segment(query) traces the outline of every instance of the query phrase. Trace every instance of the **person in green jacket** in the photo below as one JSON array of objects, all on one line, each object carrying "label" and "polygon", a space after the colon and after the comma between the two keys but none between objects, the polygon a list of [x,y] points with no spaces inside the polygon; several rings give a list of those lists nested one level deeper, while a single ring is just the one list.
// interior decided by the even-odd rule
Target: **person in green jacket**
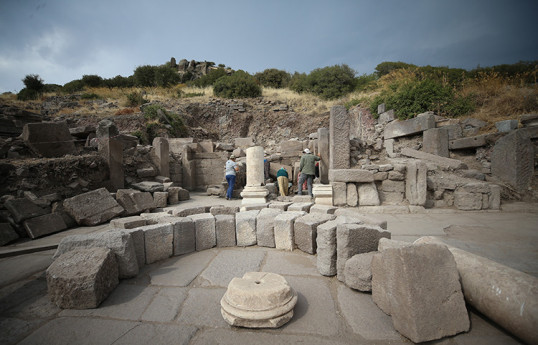
[{"label": "person in green jacket", "polygon": [[300,169],[299,167],[300,175],[298,185],[298,195],[302,195],[302,190],[305,179],[307,182],[308,193],[311,197],[313,196],[312,191],[312,184],[315,174],[315,163],[321,159],[319,153],[317,156],[313,155],[308,148],[303,151],[305,154],[301,157],[300,164]]}]

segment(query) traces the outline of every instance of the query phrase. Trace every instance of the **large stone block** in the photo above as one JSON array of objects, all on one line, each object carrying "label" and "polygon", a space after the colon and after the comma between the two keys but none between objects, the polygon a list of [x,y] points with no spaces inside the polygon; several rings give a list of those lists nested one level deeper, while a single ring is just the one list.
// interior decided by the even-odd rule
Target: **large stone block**
[{"label": "large stone block", "polygon": [[115,254],[118,264],[119,278],[128,278],[136,276],[139,270],[134,242],[130,234],[120,231],[112,230],[106,232],[81,235],[73,235],[63,238],[60,242],[53,258],[55,259],[65,253],[78,248],[85,248],[104,247],[109,249]]},{"label": "large stone block", "polygon": [[420,161],[411,161],[407,163],[406,184],[406,197],[410,204],[411,205],[415,205],[424,206],[426,202],[427,186],[427,168],[426,164]]},{"label": "large stone block", "polygon": [[139,214],[143,212],[148,212],[156,207],[151,193],[147,192],[143,192],[131,189],[118,189],[116,193],[116,201],[125,209],[124,215],[129,216],[135,215]]},{"label": "large stone block", "polygon": [[65,209],[69,214],[79,225],[94,226],[105,222],[121,214],[124,210],[104,187],[99,189],[95,190],[72,197],[64,200],[63,205]]},{"label": "large stone block", "polygon": [[216,237],[217,243],[217,247],[228,247],[237,245],[236,244],[235,215],[222,214],[214,215],[215,219]]},{"label": "large stone block", "polygon": [[449,147],[448,130],[443,128],[432,128],[423,132],[423,151],[436,155],[444,157],[449,157]]},{"label": "large stone block", "polygon": [[110,294],[118,284],[118,266],[113,254],[108,248],[81,248],[65,253],[57,258],[46,271],[48,294],[51,301],[59,307],[63,309],[80,309],[97,308],[102,301]]},{"label": "large stone block", "polygon": [[287,210],[288,211],[300,211],[309,212],[311,208],[314,204],[310,202],[295,202],[289,206]]},{"label": "large stone block", "polygon": [[310,213],[319,213],[330,214],[334,214],[337,209],[336,207],[327,205],[322,205],[316,204],[312,206],[310,210]]},{"label": "large stone block", "polygon": [[163,208],[167,206],[168,204],[168,197],[169,193],[167,192],[154,192],[153,194],[154,208]]},{"label": "large stone block", "polygon": [[340,216],[335,219],[328,221],[322,224],[318,225],[317,230],[316,244],[317,246],[317,267],[320,274],[326,276],[333,276],[337,274],[337,242],[336,238],[337,226],[338,224],[353,223],[358,224],[362,221],[348,216]]},{"label": "large stone block", "polygon": [[236,213],[240,211],[238,206],[233,206],[215,205],[217,206],[212,206],[209,210],[210,213],[215,216],[218,215],[231,215],[235,216]]},{"label": "large stone block", "polygon": [[30,238],[34,239],[40,237],[55,233],[67,229],[67,226],[62,216],[58,213],[51,213],[48,214],[25,220],[23,224]]},{"label": "large stone block", "polygon": [[204,206],[199,206],[197,207],[193,207],[176,210],[172,211],[172,215],[178,217],[187,217],[198,214],[206,213],[206,207]]},{"label": "large stone block", "polygon": [[236,215],[236,232],[237,246],[249,246],[257,244],[256,227],[256,219],[258,214],[261,210],[251,210],[249,211],[238,212]]},{"label": "large stone block", "polygon": [[350,120],[346,108],[343,106],[333,106],[330,111],[330,123],[329,132],[330,130],[329,138],[330,142],[329,149],[329,169],[349,169],[350,165],[350,144],[349,140],[350,128]]},{"label": "large stone block", "polygon": [[275,218],[283,212],[279,209],[269,208],[264,208],[258,213],[256,221],[256,231],[257,245],[259,246],[275,248],[275,241],[274,228]]},{"label": "large stone block", "polygon": [[467,168],[466,164],[459,160],[443,157],[425,152],[412,149],[407,147],[400,150],[401,154],[410,157],[426,161],[432,163],[445,170],[450,169],[454,170],[457,169],[465,169]]},{"label": "large stone block", "polygon": [[3,246],[18,239],[20,237],[19,236],[9,223],[0,223],[0,246]]},{"label": "large stone block", "polygon": [[134,228],[132,229],[112,229],[109,231],[120,231],[130,235],[133,241],[138,267],[141,268],[145,265],[145,261],[146,257],[145,252],[145,238],[144,231],[140,228]]},{"label": "large stone block", "polygon": [[508,183],[520,192],[525,192],[529,186],[534,175],[534,146],[526,133],[522,130],[517,130],[497,140],[491,154],[491,173],[495,176]]},{"label": "large stone block", "polygon": [[22,138],[27,146],[35,153],[41,156],[49,158],[63,156],[67,154],[74,154],[76,151],[73,138],[70,133],[66,122],[51,122],[29,123],[24,125],[23,129]]},{"label": "large stone block", "polygon": [[285,140],[287,141],[282,141],[280,144],[280,151],[282,156],[285,157],[296,156],[300,156],[303,150],[303,143],[302,141],[294,140]]},{"label": "large stone block", "polygon": [[336,206],[343,206],[347,204],[347,184],[344,182],[331,182],[331,184],[333,188],[333,204]]},{"label": "large stone block", "polygon": [[294,240],[297,247],[304,252],[311,254],[315,254],[317,249],[317,229],[319,225],[336,218],[334,215],[318,213],[309,214],[296,219],[294,226]]},{"label": "large stone block", "polygon": [[144,232],[146,264],[150,264],[171,257],[173,254],[173,230],[171,224],[163,223],[158,224],[148,225],[141,228]]},{"label": "large stone block", "polygon": [[169,153],[170,149],[169,148],[169,144],[167,138],[157,137],[153,139],[152,147],[153,145],[155,153],[157,160],[157,164],[159,169],[159,173],[161,176],[170,177],[170,171],[169,164],[170,166]]},{"label": "large stone block", "polygon": [[323,184],[328,184],[329,180],[328,176],[330,160],[330,142],[329,135],[330,131],[326,128],[318,128],[318,151],[321,157],[319,166],[320,172],[320,182]]},{"label": "large stone block", "polygon": [[5,201],[5,207],[11,214],[16,223],[19,223],[27,219],[47,214],[46,210],[40,207],[30,200],[26,198],[19,198]]},{"label": "large stone block", "polygon": [[196,248],[196,236],[195,232],[194,223],[192,219],[188,217],[162,217],[158,219],[158,223],[168,223],[172,225],[173,235],[173,256],[181,255],[189,253],[194,252]]},{"label": "large stone block", "polygon": [[435,127],[435,115],[426,113],[425,114],[421,114],[414,118],[408,120],[402,121],[393,121],[387,124],[385,128],[384,135],[384,139],[389,139],[416,134]]},{"label": "large stone block", "polygon": [[193,221],[195,229],[196,243],[196,251],[200,251],[211,248],[216,246],[215,217],[209,213],[202,213],[189,216]]},{"label": "large stone block", "polygon": [[294,247],[294,228],[295,220],[300,217],[306,214],[304,211],[292,211],[288,212],[284,212],[280,214],[275,217],[274,227],[275,245],[276,249],[286,250],[289,251],[293,251]]},{"label": "large stone block", "polygon": [[454,193],[454,204],[458,209],[463,210],[479,210],[482,208],[483,200],[483,193],[473,193],[467,192],[460,190],[456,190]]},{"label": "large stone block", "polygon": [[373,256],[378,252],[369,252],[355,255],[346,261],[344,269],[344,283],[350,288],[365,292],[370,292],[372,289],[372,277],[371,264]]},{"label": "large stone block", "polygon": [[487,144],[487,140],[486,140],[488,135],[480,135],[476,136],[456,139],[449,141],[449,149],[452,150],[465,149],[481,147],[486,145]]},{"label": "large stone block", "polygon": [[379,227],[365,224],[338,224],[337,229],[337,279],[344,282],[344,274],[345,262],[354,255],[368,252],[377,251],[379,239],[383,237],[390,238],[391,233]]},{"label": "large stone block", "polygon": [[359,206],[376,206],[380,205],[380,201],[378,191],[377,193],[377,188],[374,182],[368,183],[360,183],[358,186],[358,200]]},{"label": "large stone block", "polygon": [[354,183],[347,183],[347,205],[351,207],[356,207],[358,204],[358,200],[359,202],[358,196],[357,185]]},{"label": "large stone block", "polygon": [[374,172],[370,170],[358,169],[330,169],[329,172],[329,180],[332,182],[347,182],[345,183],[354,182],[356,183],[361,182],[374,182]]},{"label": "large stone block", "polygon": [[470,324],[465,304],[454,257],[445,246],[434,244],[423,244],[394,249],[388,249],[382,252],[384,269],[389,272],[387,279],[394,279],[390,284],[391,290],[387,290],[393,324],[396,330],[411,340],[416,343],[434,340],[468,331]]},{"label": "large stone block", "polygon": [[144,218],[140,216],[130,216],[132,217],[117,218],[110,221],[110,225],[115,228],[124,229],[130,229],[139,227],[143,226],[147,224],[147,220]]}]

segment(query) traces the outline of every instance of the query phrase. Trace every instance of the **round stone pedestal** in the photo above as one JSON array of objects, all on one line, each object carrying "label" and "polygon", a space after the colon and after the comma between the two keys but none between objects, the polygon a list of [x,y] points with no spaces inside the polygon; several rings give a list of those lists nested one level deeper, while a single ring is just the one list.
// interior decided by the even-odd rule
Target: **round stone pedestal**
[{"label": "round stone pedestal", "polygon": [[226,292],[221,300],[221,313],[226,322],[233,326],[237,326],[251,328],[277,328],[288,322],[293,316],[293,309],[297,301],[297,293],[291,288],[283,277],[277,274],[264,272],[248,272],[241,278],[233,278],[229,284]]}]

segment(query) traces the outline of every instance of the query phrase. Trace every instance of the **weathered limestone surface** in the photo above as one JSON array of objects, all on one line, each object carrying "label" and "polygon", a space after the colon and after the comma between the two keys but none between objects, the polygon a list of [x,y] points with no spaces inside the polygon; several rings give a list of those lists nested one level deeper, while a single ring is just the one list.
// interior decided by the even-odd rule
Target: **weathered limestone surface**
[{"label": "weathered limestone surface", "polygon": [[328,184],[314,184],[313,187],[313,191],[314,203],[318,205],[322,205],[333,206],[333,192],[332,185]]},{"label": "weathered limestone surface", "polygon": [[19,236],[12,227],[9,223],[0,223],[0,246],[6,245],[7,244],[19,238]]},{"label": "weathered limestone surface", "polygon": [[5,207],[11,214],[16,223],[19,223],[26,219],[35,217],[43,215],[47,213],[47,211],[40,207],[30,200],[26,198],[19,198],[5,201]]},{"label": "weathered limestone surface", "polygon": [[151,193],[138,191],[131,189],[118,189],[116,193],[116,201],[125,209],[124,215],[129,216],[135,215],[144,212],[148,212],[155,207],[154,201]]},{"label": "weathered limestone surface", "polygon": [[128,278],[136,276],[139,272],[139,268],[137,261],[135,246],[131,235],[127,233],[119,231],[112,230],[100,233],[94,233],[83,235],[74,235],[68,236],[62,239],[59,244],[56,252],[53,258],[56,259],[61,255],[77,248],[87,248],[102,247],[109,248],[115,254],[118,264],[119,278]]},{"label": "weathered limestone surface", "polygon": [[310,209],[310,213],[319,213],[330,214],[334,214],[337,209],[337,207],[335,207],[328,205],[322,205],[314,204]]},{"label": "weathered limestone surface", "polygon": [[344,282],[344,274],[345,262],[354,255],[368,252],[377,251],[379,239],[383,237],[390,238],[391,234],[387,231],[375,226],[363,224],[339,224],[337,227],[337,242],[337,279]]},{"label": "weathered limestone surface", "polygon": [[304,211],[291,211],[287,212],[283,212],[275,217],[274,227],[275,245],[276,249],[286,250],[289,251],[293,251],[294,247],[294,228],[295,220],[300,217],[306,214]]},{"label": "weathered limestone surface", "polygon": [[182,217],[187,217],[198,214],[206,213],[206,207],[202,206],[197,206],[199,207],[192,207],[178,210],[174,210],[172,214],[173,216]]},{"label": "weathered limestone surface", "polygon": [[113,254],[108,248],[97,248],[84,249],[80,248],[66,253],[58,257],[49,267],[46,272],[48,290],[48,294],[51,301],[59,307],[65,309],[80,309],[97,308],[102,301],[110,294],[118,284],[118,266]]},{"label": "weathered limestone surface", "polygon": [[181,255],[189,253],[194,252],[196,248],[196,236],[195,231],[194,224],[193,220],[189,217],[162,217],[158,219],[158,223],[168,223],[172,225],[173,235],[173,256]]},{"label": "weathered limestone surface", "polygon": [[412,243],[401,241],[386,238],[382,238],[379,240],[378,247],[378,251],[381,252],[389,248],[399,248],[412,245]]},{"label": "weathered limestone surface", "polygon": [[34,239],[40,237],[61,231],[67,229],[67,225],[66,225],[62,216],[58,213],[52,213],[44,215],[25,220],[23,224],[30,238]]},{"label": "weathered limestone surface", "polygon": [[152,145],[155,149],[155,154],[156,154],[159,171],[160,176],[170,177],[169,158],[169,144],[167,138],[157,137],[153,139]]},{"label": "weathered limestone surface", "polygon": [[435,164],[442,169],[463,169],[467,168],[466,164],[461,161],[454,159],[442,157],[436,155],[421,151],[416,150],[409,148],[402,148],[400,152],[403,155],[414,158],[428,161]]},{"label": "weathered limestone surface", "polygon": [[242,204],[257,204],[266,202],[266,197],[269,193],[266,187],[263,186],[264,180],[264,149],[260,146],[249,147],[246,151],[247,157],[247,180],[246,185],[241,194],[242,198]]},{"label": "weathered limestone surface", "polygon": [[[535,329],[538,321],[538,292],[536,288],[538,284],[538,278],[482,257],[451,246],[447,246],[455,259],[465,299],[471,305],[504,329],[530,344],[538,344],[538,334]],[[417,244],[430,243],[444,245],[442,241],[433,237],[423,237],[414,242]]]},{"label": "weathered limestone surface", "polygon": [[354,183],[347,183],[347,205],[351,207],[356,207],[358,204],[359,199],[358,198],[357,185]]},{"label": "weathered limestone surface", "polygon": [[290,286],[284,278],[278,274],[262,272],[248,272],[241,278],[233,278],[229,284],[226,292],[221,300],[221,313],[226,322],[233,326],[237,326],[251,328],[277,328],[288,322],[293,316],[293,309],[297,301],[297,293]]},{"label": "weathered limestone surface", "polygon": [[470,324],[465,304],[454,257],[445,246],[433,244],[422,244],[395,249],[389,248],[382,252],[384,269],[388,272],[389,279],[394,279],[390,285],[391,289],[387,290],[393,324],[396,330],[414,342],[421,342],[434,340],[464,332],[469,330]]},{"label": "weathered limestone surface", "polygon": [[444,157],[449,157],[449,147],[448,130],[443,128],[432,128],[423,132],[423,151],[436,155]]},{"label": "weathered limestone surface", "polygon": [[130,235],[133,241],[138,267],[140,268],[144,266],[146,257],[145,252],[145,238],[144,231],[140,228],[127,229],[123,229],[117,228],[119,229],[112,229],[109,231],[120,231]]},{"label": "weathered limestone surface", "polygon": [[288,211],[300,211],[309,212],[311,208],[314,204],[310,202],[295,202],[289,206],[287,210]]},{"label": "weathered limestone surface", "polygon": [[343,106],[333,106],[330,111],[330,123],[329,132],[330,130],[329,138],[330,142],[329,149],[329,169],[349,169],[350,165],[350,141],[349,143],[350,126],[349,117],[346,108]]},{"label": "weathered limestone surface", "polygon": [[470,137],[462,138],[451,140],[450,139],[449,145],[449,149],[452,150],[464,149],[473,148],[484,146],[487,144],[487,140],[486,140],[488,136],[486,133],[485,135],[481,135]]},{"label": "weathered limestone surface", "polygon": [[317,245],[316,241],[317,235],[317,229],[319,225],[331,220],[337,217],[329,214],[315,213],[313,214],[308,214],[299,218],[295,219],[294,230],[294,240],[297,247],[304,252],[311,254],[316,254]]},{"label": "weathered limestone surface", "polygon": [[35,153],[48,158],[55,157],[60,157],[69,154],[74,154],[76,151],[73,138],[70,133],[66,122],[62,121],[63,122],[50,122],[28,123],[23,126],[22,138],[27,146]]},{"label": "weathered limestone surface", "polygon": [[169,193],[167,192],[154,192],[153,194],[154,208],[162,208],[167,206],[168,204],[168,197]]},{"label": "weathered limestone surface", "polygon": [[124,143],[117,138],[104,137],[99,139],[98,149],[100,154],[104,157],[108,165],[109,169],[109,177],[111,184],[115,190],[119,189],[124,188],[125,183],[124,179],[123,160],[123,155]]},{"label": "weathered limestone surface", "polygon": [[376,206],[380,205],[380,200],[377,188],[374,182],[368,183],[362,183],[358,185],[358,204],[361,206]]},{"label": "weathered limestone surface", "polygon": [[180,199],[179,198],[179,194],[181,187],[167,187],[169,188],[165,191],[168,193],[167,199],[167,203],[171,205],[175,205],[179,203]]},{"label": "weathered limestone surface", "polygon": [[330,131],[326,128],[319,128],[317,134],[318,132],[318,151],[321,158],[319,167],[320,169],[320,182],[323,184],[328,184],[329,180],[328,176],[330,160],[330,139],[329,135]]},{"label": "weathered limestone surface", "polygon": [[72,197],[64,200],[63,205],[65,209],[69,214],[79,225],[94,226],[105,222],[121,214],[125,210],[116,201],[104,187],[99,189],[95,190]]},{"label": "weathered limestone surface", "polygon": [[237,245],[236,244],[235,215],[223,214],[218,214],[214,216],[215,218],[215,227],[216,233],[217,247],[228,247]]},{"label": "weathered limestone surface", "polygon": [[195,229],[196,245],[196,251],[200,251],[211,248],[216,246],[215,217],[209,213],[205,213],[201,214],[197,214],[189,216],[193,220]]},{"label": "weathered limestone surface", "polygon": [[269,208],[263,208],[258,214],[256,220],[256,231],[257,245],[259,246],[275,248],[275,239],[274,230],[275,218],[283,212],[279,209]]},{"label": "weathered limestone surface", "polygon": [[411,161],[407,163],[406,183],[405,187],[407,192],[405,194],[407,199],[411,205],[417,205],[424,206],[426,202],[427,190],[427,168],[426,164],[420,161]]},{"label": "weathered limestone surface", "polygon": [[333,188],[333,202],[334,206],[342,206],[346,205],[347,201],[347,184],[344,182],[331,182],[331,184]]},{"label": "weathered limestone surface", "polygon": [[271,202],[268,206],[269,208],[273,208],[278,209],[282,211],[287,211],[288,207],[293,203],[291,202]]},{"label": "weathered limestone surface", "polygon": [[164,191],[164,186],[163,184],[159,182],[147,181],[142,181],[144,182],[135,183],[131,184],[131,187],[138,190],[145,192],[149,192]]},{"label": "weathered limestone surface", "polygon": [[374,225],[386,230],[387,228],[387,220],[382,220],[376,217],[368,216],[361,213],[358,209],[354,209],[338,208],[334,213],[334,215],[339,216],[345,216],[349,219],[354,219],[366,224]]},{"label": "weathered limestone surface", "polygon": [[525,192],[530,184],[534,174],[534,148],[530,139],[523,130],[516,130],[500,139],[496,142],[491,155],[491,173],[495,176],[508,183],[521,192]]},{"label": "weathered limestone surface", "polygon": [[240,211],[238,206],[233,206],[215,205],[217,206],[213,206],[209,209],[209,213],[210,213],[215,216],[218,215],[231,215],[235,216],[236,213]]},{"label": "weathered limestone surface", "polygon": [[131,216],[129,217],[117,218],[110,221],[110,225],[115,228],[124,229],[130,229],[140,227],[146,225],[147,221],[143,217],[137,216]]},{"label": "weathered limestone surface", "polygon": [[150,264],[171,257],[173,254],[173,232],[172,225],[168,223],[160,223],[158,224],[148,225],[141,228],[144,232],[146,264]]},{"label": "weathered limestone surface", "polygon": [[371,284],[372,277],[371,266],[372,258],[378,252],[369,252],[355,255],[346,261],[344,269],[344,281],[347,286],[354,289],[365,292],[368,292],[372,290],[372,282]]},{"label": "weathered limestone surface", "polygon": [[345,183],[354,182],[374,182],[374,175],[373,171],[369,170],[359,169],[330,169],[329,172],[329,180],[332,182],[347,182]]},{"label": "weathered limestone surface", "polygon": [[237,246],[251,246],[257,244],[256,231],[256,220],[259,210],[252,210],[240,212],[236,214],[236,232]]},{"label": "weathered limestone surface", "polygon": [[424,114],[420,114],[416,117],[408,120],[402,121],[393,121],[387,124],[384,131],[384,139],[390,139],[410,135],[422,132],[431,128],[435,128],[435,115],[426,113]]}]

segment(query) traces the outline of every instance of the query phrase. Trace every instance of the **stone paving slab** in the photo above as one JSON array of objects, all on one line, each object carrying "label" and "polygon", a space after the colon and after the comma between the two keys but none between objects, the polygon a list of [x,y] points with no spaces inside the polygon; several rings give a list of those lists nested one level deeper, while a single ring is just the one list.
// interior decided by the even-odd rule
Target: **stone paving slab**
[{"label": "stone paving slab", "polygon": [[293,252],[271,250],[267,252],[267,257],[265,263],[260,271],[276,273],[282,275],[302,275],[320,276],[316,266],[316,256],[301,253],[297,250]]},{"label": "stone paving slab", "polygon": [[177,321],[180,324],[194,325],[200,327],[223,328],[230,328],[229,324],[222,317],[220,310],[221,309],[220,302],[226,291],[226,288],[191,288],[185,301],[182,306],[180,314]]},{"label": "stone paving slab", "polygon": [[171,258],[166,261],[159,267],[150,272],[149,273],[152,285],[174,286],[183,287],[188,286],[205,268],[210,261],[215,257],[216,253],[215,251],[207,250],[201,252],[183,255],[183,256]]},{"label": "stone paving slab", "polygon": [[398,333],[393,327],[391,317],[382,312],[372,300],[371,294],[363,293],[353,290],[340,283],[337,290],[338,304],[344,318],[351,328],[353,332],[368,340],[378,340],[387,341],[398,340],[405,341],[405,338]]},{"label": "stone paving slab", "polygon": [[199,276],[197,283],[198,286],[209,286],[222,287],[226,288],[231,280],[235,277],[242,277],[246,272],[259,271],[260,266],[266,255],[266,250],[259,247],[249,249],[243,249],[223,250],[213,259],[209,265]]},{"label": "stone paving slab", "polygon": [[92,316],[117,319],[126,320],[140,320],[142,314],[150,303],[158,291],[157,287],[148,287],[126,284],[120,284],[98,308],[94,309],[77,310],[71,309],[66,309],[60,312],[59,316]]},{"label": "stone paving slab", "polygon": [[255,331],[251,330],[229,329],[230,330],[220,329],[214,329],[202,331],[201,334],[193,339],[192,345],[240,345],[244,344],[269,345],[284,345],[297,344],[320,345],[336,345],[357,344],[354,342],[342,342],[331,337],[324,337],[308,335],[297,335],[270,333],[263,330],[259,330]]},{"label": "stone paving slab", "polygon": [[162,288],[156,295],[142,315],[140,319],[145,321],[166,322],[170,322],[174,320],[179,313],[179,308],[187,296],[187,288]]},{"label": "stone paving slab", "polygon": [[117,345],[138,345],[161,344],[187,345],[198,330],[195,326],[183,326],[179,327],[176,325],[140,323],[112,344]]}]

